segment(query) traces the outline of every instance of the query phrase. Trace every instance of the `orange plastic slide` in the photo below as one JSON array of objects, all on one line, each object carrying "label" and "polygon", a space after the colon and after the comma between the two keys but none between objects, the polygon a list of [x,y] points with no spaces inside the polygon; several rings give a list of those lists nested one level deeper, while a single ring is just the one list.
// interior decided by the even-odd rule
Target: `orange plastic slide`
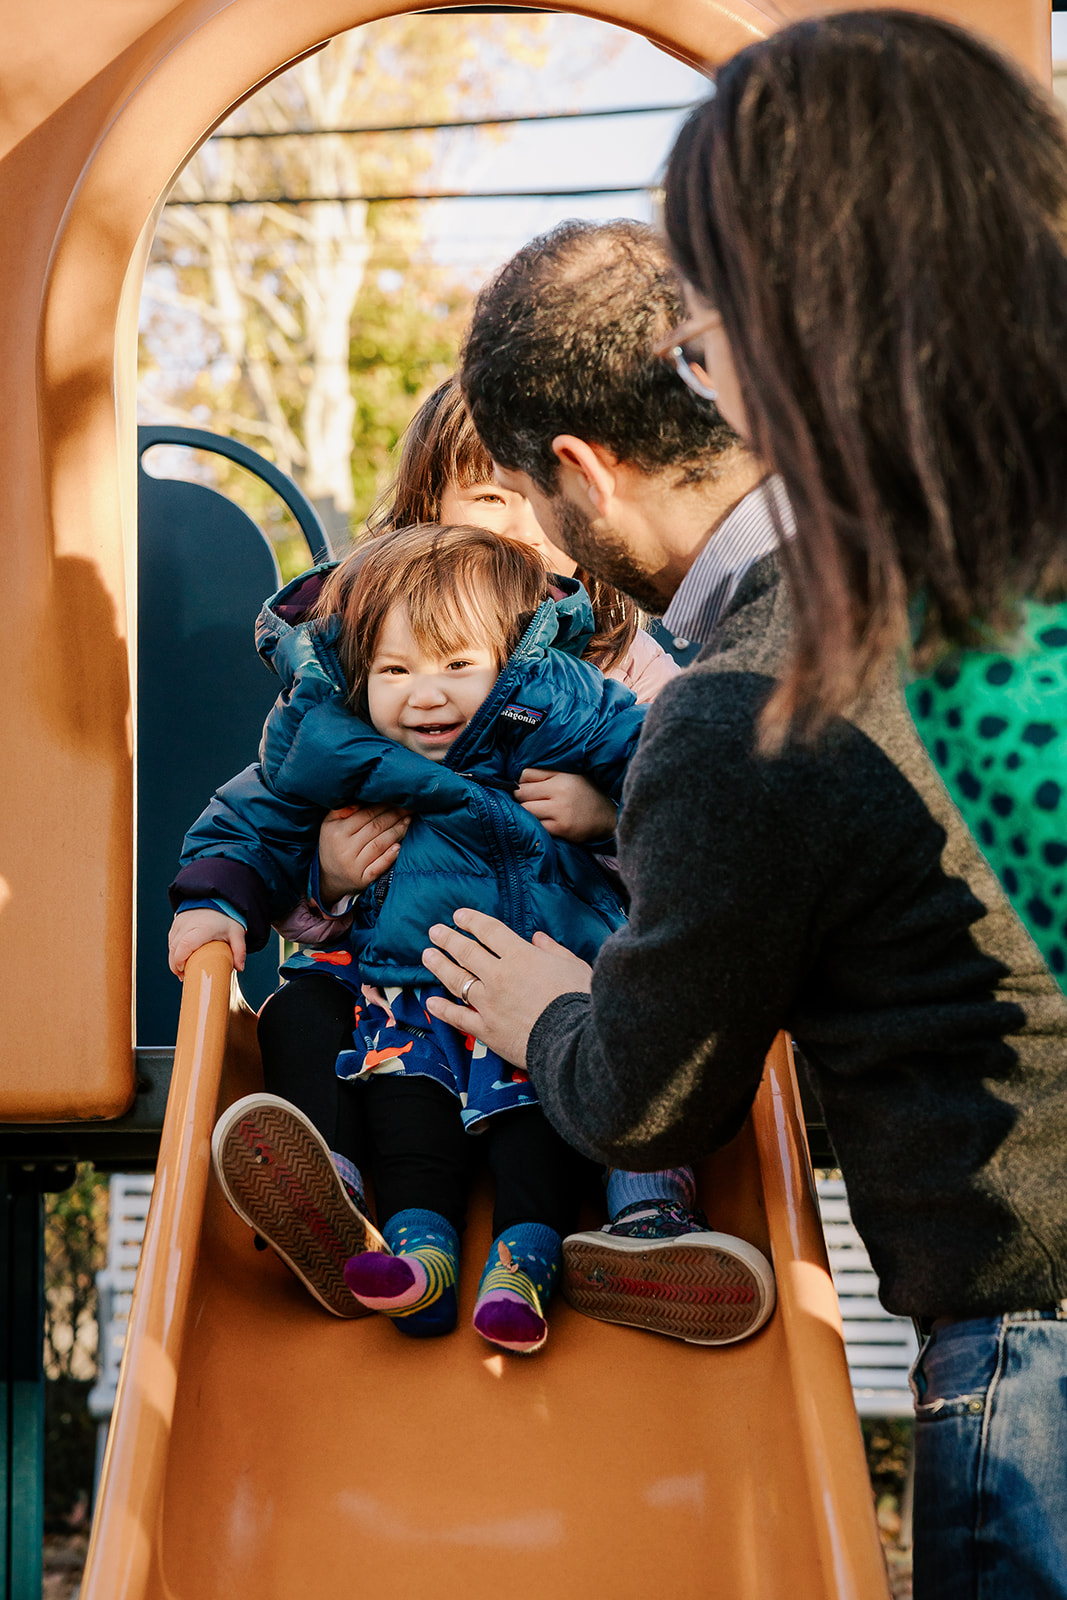
[{"label": "orange plastic slide", "polygon": [[547,1350],[526,1360],[496,1355],[468,1327],[478,1270],[489,1243],[487,1207],[476,1208],[467,1233],[459,1331],[438,1341],[408,1342],[380,1317],[341,1323],[318,1308],[270,1252],[259,1253],[210,1176],[209,1137],[217,1110],[260,1082],[252,1016],[232,986],[229,948],[215,943],[189,963],[168,1115],[81,1600],[499,1600],[652,1600],[886,1600],[887,1587],[834,1296],[817,1219],[788,1043],[778,1038],[751,1119],[735,1143],[706,1165],[703,1198],[715,1226],[757,1242],[774,1258],[780,1304],[767,1328],[737,1347],[705,1348],[586,1319],[557,1302]]}]

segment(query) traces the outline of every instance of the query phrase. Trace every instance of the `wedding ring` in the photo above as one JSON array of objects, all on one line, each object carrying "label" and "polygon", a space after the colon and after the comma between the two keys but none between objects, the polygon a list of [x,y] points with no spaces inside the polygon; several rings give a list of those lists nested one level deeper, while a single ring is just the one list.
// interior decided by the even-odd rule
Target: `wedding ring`
[{"label": "wedding ring", "polygon": [[462,987],[460,996],[462,1004],[467,1005],[467,998],[470,988],[477,979],[475,975],[470,975]]}]

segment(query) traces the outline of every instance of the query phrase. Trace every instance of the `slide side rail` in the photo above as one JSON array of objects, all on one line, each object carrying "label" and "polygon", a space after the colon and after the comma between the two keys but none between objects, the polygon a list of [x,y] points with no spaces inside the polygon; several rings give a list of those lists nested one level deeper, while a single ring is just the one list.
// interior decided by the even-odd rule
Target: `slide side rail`
[{"label": "slide side rail", "polygon": [[[133,1426],[112,1428],[104,1463],[81,1600],[137,1600],[144,1595],[163,1488],[189,1294],[196,1264],[195,1243],[200,1234],[210,1163],[210,1145],[229,1022],[233,968],[231,951],[226,943],[214,942],[196,951],[187,965],[170,1093],[115,1405],[116,1419],[126,1413]],[[108,1575],[106,1595],[93,1577],[94,1569]]]}]

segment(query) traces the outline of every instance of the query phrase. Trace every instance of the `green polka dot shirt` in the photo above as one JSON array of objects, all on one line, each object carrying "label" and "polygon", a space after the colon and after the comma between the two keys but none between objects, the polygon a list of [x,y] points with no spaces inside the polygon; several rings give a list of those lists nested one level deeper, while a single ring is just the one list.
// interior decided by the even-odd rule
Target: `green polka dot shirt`
[{"label": "green polka dot shirt", "polygon": [[905,690],[914,723],[951,796],[1060,985],[1067,993],[1067,604],[1047,605],[1029,602],[1018,634],[1000,650],[964,650],[938,666],[930,677],[913,680]]}]

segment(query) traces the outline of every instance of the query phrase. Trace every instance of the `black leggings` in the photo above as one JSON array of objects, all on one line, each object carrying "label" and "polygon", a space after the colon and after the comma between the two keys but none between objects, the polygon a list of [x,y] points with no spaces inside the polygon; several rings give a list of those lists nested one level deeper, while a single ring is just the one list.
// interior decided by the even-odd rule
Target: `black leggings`
[{"label": "black leggings", "polygon": [[351,1044],[355,1000],[350,990],[334,979],[317,973],[300,973],[267,999],[257,1022],[266,1091],[296,1105],[317,1128],[331,1149],[362,1167],[366,1158],[365,1140],[353,1089],[336,1076],[335,1065],[339,1052]]},{"label": "black leggings", "polygon": [[369,1172],[374,1185],[378,1226],[382,1227],[396,1212],[412,1208],[435,1211],[462,1232],[470,1181],[484,1151],[495,1180],[494,1236],[519,1222],[540,1222],[565,1235],[575,1227],[583,1175],[590,1165],[557,1134],[536,1104],[489,1117],[482,1135],[464,1131],[458,1099],[440,1083],[427,1077],[391,1074],[348,1085],[335,1076],[336,1056],[352,1042],[353,992],[332,978],[316,973],[296,975],[266,1002],[258,1023],[266,1089],[300,1107],[333,1149]]}]

